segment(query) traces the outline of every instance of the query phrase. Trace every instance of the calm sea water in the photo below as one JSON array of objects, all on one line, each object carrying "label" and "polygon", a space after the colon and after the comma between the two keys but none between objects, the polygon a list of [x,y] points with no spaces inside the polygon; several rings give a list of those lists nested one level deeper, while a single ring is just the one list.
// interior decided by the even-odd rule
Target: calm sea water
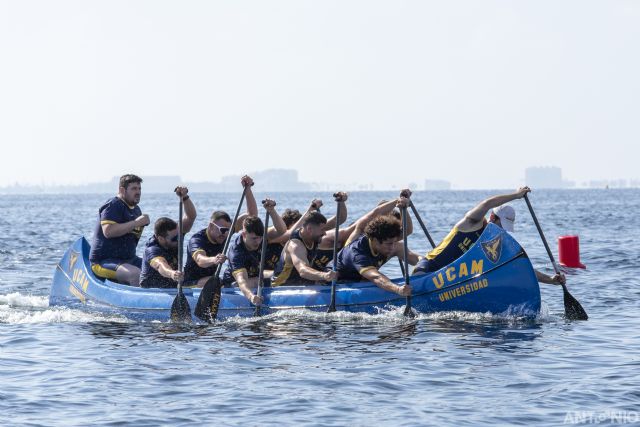
[{"label": "calm sea water", "polygon": [[[208,326],[179,327],[168,323],[147,323],[48,306],[48,294],[54,267],[68,245],[82,234],[90,238],[99,206],[109,195],[0,196],[0,424],[37,426],[108,425],[441,425],[560,425],[617,424],[640,425],[640,284],[638,279],[640,227],[640,190],[603,190],[537,191],[530,198],[555,253],[557,235],[580,234],[584,270],[568,271],[568,287],[591,316],[585,323],[564,320],[561,288],[542,284],[543,310],[538,319],[530,320],[461,313],[437,313],[406,321],[398,311],[379,315],[288,313],[256,319],[236,319]],[[414,201],[436,241],[471,207],[493,192],[416,192]],[[523,201],[517,201],[516,238],[523,244],[536,267],[551,273],[548,259]],[[192,194],[199,212],[194,231],[203,227],[212,209],[234,210],[238,194]],[[153,217],[178,214],[175,195],[143,195],[141,207]],[[348,203],[350,221],[393,193],[352,193]],[[305,208],[313,194],[274,194],[279,207]],[[428,244],[417,224],[409,247],[422,252]],[[398,277],[398,264],[392,260],[384,271]],[[326,199],[325,214],[334,210],[328,194],[319,194]],[[148,226],[143,241],[151,234]]]}]

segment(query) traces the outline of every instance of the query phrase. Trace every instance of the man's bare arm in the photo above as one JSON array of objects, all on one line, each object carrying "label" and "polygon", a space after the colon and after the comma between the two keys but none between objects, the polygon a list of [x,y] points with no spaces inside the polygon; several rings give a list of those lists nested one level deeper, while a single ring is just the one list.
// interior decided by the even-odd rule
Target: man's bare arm
[{"label": "man's bare arm", "polygon": [[489,210],[516,199],[522,198],[527,193],[531,191],[528,187],[521,187],[516,192],[502,195],[493,196],[484,200],[472,209],[466,213],[464,218],[455,225],[461,231],[472,231],[477,229],[479,224],[484,220],[485,216]]},{"label": "man's bare arm", "polygon": [[312,281],[322,281],[329,282],[338,274],[332,271],[324,272],[316,270],[310,266],[306,258],[307,254],[306,250],[299,241],[292,240],[287,247],[288,254],[291,258],[292,263],[302,278]]},{"label": "man's bare arm", "polygon": [[377,286],[387,291],[395,293],[402,296],[407,296],[411,294],[411,287],[408,285],[397,285],[392,282],[389,278],[380,272],[376,268],[372,268],[362,272],[361,274],[364,278],[373,283]]}]

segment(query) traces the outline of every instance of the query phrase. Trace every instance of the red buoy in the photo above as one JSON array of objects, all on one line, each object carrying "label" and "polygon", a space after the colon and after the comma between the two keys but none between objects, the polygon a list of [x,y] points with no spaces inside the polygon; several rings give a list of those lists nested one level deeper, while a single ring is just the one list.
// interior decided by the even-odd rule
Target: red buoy
[{"label": "red buoy", "polygon": [[576,235],[571,235],[567,236],[560,236],[558,240],[559,262],[562,266],[572,268],[585,268],[587,267],[580,262],[579,245],[579,237]]}]

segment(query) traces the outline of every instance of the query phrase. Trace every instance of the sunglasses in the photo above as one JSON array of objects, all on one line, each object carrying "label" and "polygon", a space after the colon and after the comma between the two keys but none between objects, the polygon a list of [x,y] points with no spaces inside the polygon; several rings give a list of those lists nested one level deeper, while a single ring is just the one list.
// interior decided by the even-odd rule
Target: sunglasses
[{"label": "sunglasses", "polygon": [[222,227],[215,223],[216,222],[211,222],[211,224],[215,226],[221,234],[223,234],[227,233],[230,229],[230,227]]},{"label": "sunglasses", "polygon": [[167,240],[173,242],[177,242],[178,240],[178,234],[177,234],[171,238],[170,238],[166,236],[162,236]]}]

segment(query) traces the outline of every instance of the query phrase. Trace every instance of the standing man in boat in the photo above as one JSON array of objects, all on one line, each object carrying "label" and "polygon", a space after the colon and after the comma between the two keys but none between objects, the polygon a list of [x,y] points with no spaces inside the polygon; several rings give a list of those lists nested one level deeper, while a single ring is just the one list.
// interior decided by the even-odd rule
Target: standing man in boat
[{"label": "standing man in boat", "polygon": [[[481,235],[489,221],[509,232],[514,232],[515,209],[506,203],[521,198],[531,191],[529,187],[525,186],[512,193],[493,196],[484,200],[468,212],[453,228],[440,244],[421,258],[413,272],[414,275],[434,272],[456,260],[472,247]],[[549,276],[536,270],[538,281],[551,284],[563,284],[566,280],[563,274]],[[484,216],[491,210],[488,222]]]},{"label": "standing man in boat", "polygon": [[90,254],[91,269],[97,277],[135,286],[139,286],[139,279],[142,262],[141,258],[136,255],[136,248],[144,227],[150,223],[149,216],[142,213],[138,204],[140,200],[142,178],[132,174],[128,174],[120,177],[117,197],[113,197],[100,207],[98,221],[94,232],[94,236]]},{"label": "standing man in boat", "polygon": [[[223,276],[223,285],[230,286],[235,281],[243,294],[253,305],[262,304],[262,298],[254,294],[252,290],[258,286],[258,281],[261,253],[261,247],[264,231],[264,224],[258,216],[249,216],[243,220],[242,231],[232,236],[228,250],[228,265]],[[275,209],[276,202],[270,198],[263,201],[263,205],[272,220],[274,227],[269,229],[267,233],[267,239],[274,239],[287,231],[285,223]],[[270,279],[273,271],[264,271],[264,278]]]},{"label": "standing man in boat", "polygon": [[[336,270],[340,281],[356,282],[364,280],[373,282],[376,286],[405,297],[411,295],[412,290],[410,285],[399,285],[395,284],[379,270],[389,259],[396,256],[403,261],[402,223],[390,214],[394,207],[405,208],[409,205],[409,198],[402,196],[395,200],[382,204],[359,220],[345,247],[338,253]],[[418,262],[419,256],[413,252],[409,251],[407,260],[409,264],[414,265]],[[333,261],[327,267],[332,268]]]},{"label": "standing man in boat", "polygon": [[226,240],[229,233],[234,233],[240,230],[243,219],[258,214],[258,206],[252,190],[253,180],[250,176],[245,175],[240,179],[240,183],[245,190],[245,198],[247,205],[247,211],[238,217],[236,230],[231,231],[231,218],[225,211],[216,211],[212,213],[207,227],[192,235],[187,246],[187,261],[184,268],[184,285],[197,287],[201,288],[215,272],[218,265],[223,263],[228,259],[222,252]]},{"label": "standing man in boat", "polygon": [[[180,237],[178,233],[178,225],[173,219],[166,217],[161,217],[154,223],[154,234],[147,242],[143,256],[140,280],[140,286],[144,288],[176,288],[179,280],[183,279],[184,274],[178,270],[178,241]],[[181,219],[183,234],[189,233],[196,218],[196,209],[188,194],[188,189],[179,185],[175,190],[176,194],[184,202],[184,213]]]}]

